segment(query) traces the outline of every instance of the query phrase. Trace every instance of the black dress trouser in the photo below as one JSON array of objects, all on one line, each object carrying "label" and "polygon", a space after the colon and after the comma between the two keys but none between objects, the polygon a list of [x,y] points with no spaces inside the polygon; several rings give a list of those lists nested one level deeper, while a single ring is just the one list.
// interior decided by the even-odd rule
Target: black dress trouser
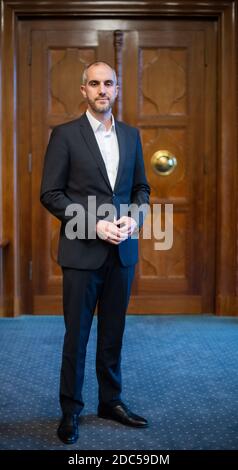
[{"label": "black dress trouser", "polygon": [[96,370],[99,389],[99,403],[114,404],[120,402],[121,386],[121,369],[120,364],[122,341],[125,323],[125,317],[130,295],[131,285],[134,275],[134,266],[125,267],[121,265],[118,253],[118,247],[114,245],[109,245],[109,253],[103,265],[95,270],[82,270],[67,268],[63,268],[63,305],[64,309],[65,333],[62,360],[60,386],[60,402],[63,413],[80,413],[84,405],[82,395],[82,389],[84,377],[86,350],[95,308],[98,301],[97,347],[96,360]]}]

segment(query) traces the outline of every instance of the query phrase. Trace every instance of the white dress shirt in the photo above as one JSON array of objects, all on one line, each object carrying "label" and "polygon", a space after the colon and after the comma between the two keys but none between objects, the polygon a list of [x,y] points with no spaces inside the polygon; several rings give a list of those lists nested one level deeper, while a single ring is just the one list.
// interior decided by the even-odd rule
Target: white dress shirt
[{"label": "white dress shirt", "polygon": [[107,173],[112,189],[114,190],[115,183],[117,175],[119,162],[119,149],[118,142],[116,134],[115,125],[115,120],[112,114],[112,124],[109,130],[107,130],[104,124],[99,121],[87,110],[86,114],[92,128],[100,150],[102,156],[105,164]]}]

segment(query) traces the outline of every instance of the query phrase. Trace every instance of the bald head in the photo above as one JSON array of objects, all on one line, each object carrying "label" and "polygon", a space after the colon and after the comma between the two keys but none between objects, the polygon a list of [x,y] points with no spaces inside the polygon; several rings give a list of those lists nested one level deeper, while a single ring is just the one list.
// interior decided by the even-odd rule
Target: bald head
[{"label": "bald head", "polygon": [[102,65],[109,69],[113,75],[113,78],[116,86],[117,82],[117,76],[115,70],[107,63],[103,61],[98,61],[91,63],[85,67],[85,68],[82,75],[82,84],[85,86],[88,80],[88,75],[89,69],[93,68],[97,68],[97,67]]},{"label": "bald head", "polygon": [[111,110],[118,93],[118,87],[116,83],[116,76],[115,72],[109,64],[99,61],[101,62],[95,62],[91,64],[85,69],[83,78],[84,82],[80,88],[82,93],[88,104],[88,109],[98,120],[110,120]]}]

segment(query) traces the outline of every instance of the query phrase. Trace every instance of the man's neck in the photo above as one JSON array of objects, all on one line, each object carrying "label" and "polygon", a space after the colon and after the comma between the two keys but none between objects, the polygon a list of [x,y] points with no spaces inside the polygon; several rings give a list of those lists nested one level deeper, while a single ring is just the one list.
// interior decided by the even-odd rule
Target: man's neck
[{"label": "man's neck", "polygon": [[99,121],[106,127],[106,130],[109,130],[112,124],[112,115],[111,108],[108,112],[104,113],[97,113],[91,109],[88,108],[88,112]]}]

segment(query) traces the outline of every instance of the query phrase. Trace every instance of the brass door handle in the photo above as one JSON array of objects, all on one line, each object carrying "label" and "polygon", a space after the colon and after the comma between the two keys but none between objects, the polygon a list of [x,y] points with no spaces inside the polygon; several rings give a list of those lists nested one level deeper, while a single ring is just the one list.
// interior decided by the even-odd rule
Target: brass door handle
[{"label": "brass door handle", "polygon": [[176,167],[177,165],[177,160],[175,156],[171,154],[172,153],[167,150],[159,150],[154,153],[151,159],[151,164],[154,171],[161,176],[166,176],[172,173]]}]

